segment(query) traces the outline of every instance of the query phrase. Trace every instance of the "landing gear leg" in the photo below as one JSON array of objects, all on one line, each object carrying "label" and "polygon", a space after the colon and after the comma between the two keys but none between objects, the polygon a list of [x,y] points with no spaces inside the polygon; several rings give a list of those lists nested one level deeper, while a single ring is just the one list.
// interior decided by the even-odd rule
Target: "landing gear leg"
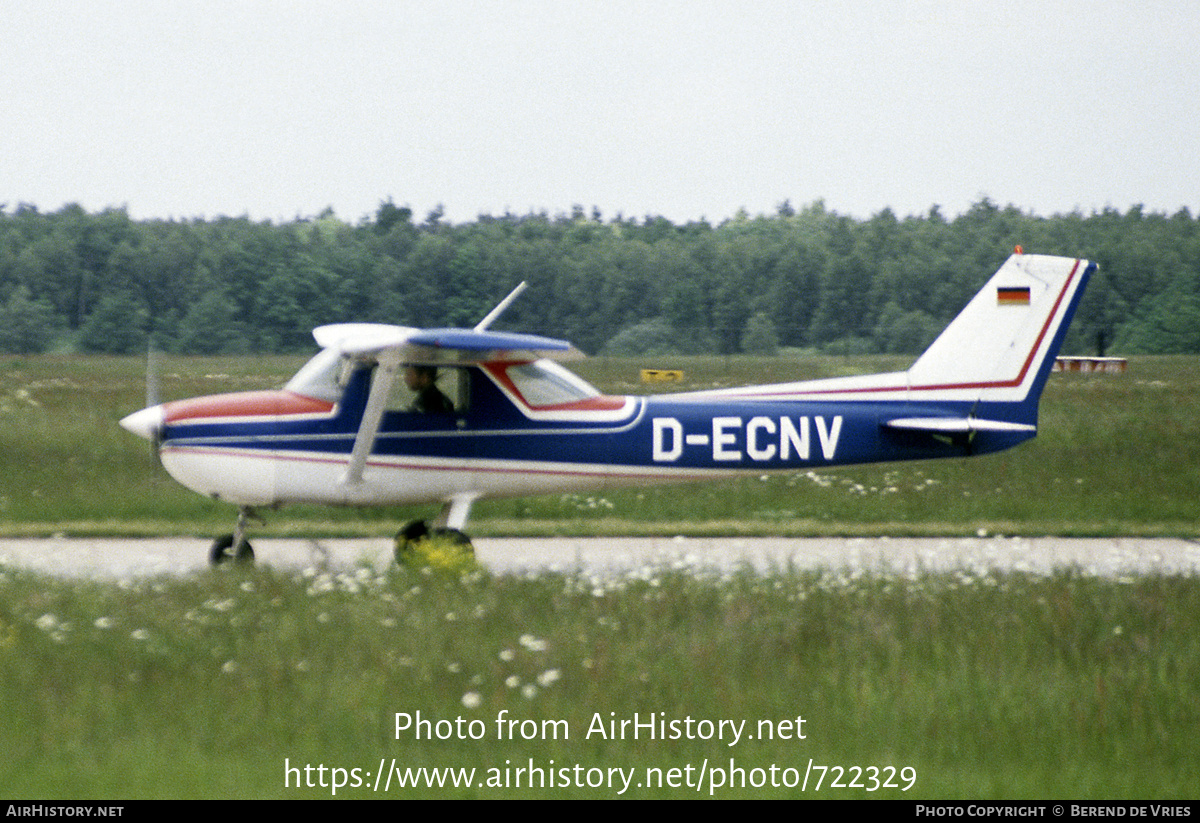
[{"label": "landing gear leg", "polygon": [[221,536],[216,539],[211,547],[209,555],[210,564],[218,566],[231,561],[239,565],[248,565],[254,563],[254,555],[253,550],[246,537],[248,529],[248,520],[255,515],[249,507],[240,507],[235,533]]}]

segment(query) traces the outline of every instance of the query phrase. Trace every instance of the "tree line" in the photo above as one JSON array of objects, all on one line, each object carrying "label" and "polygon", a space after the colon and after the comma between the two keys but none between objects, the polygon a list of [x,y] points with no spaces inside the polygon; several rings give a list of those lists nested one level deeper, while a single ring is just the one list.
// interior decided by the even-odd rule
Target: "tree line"
[{"label": "tree line", "polygon": [[119,354],[144,352],[148,345],[176,353],[274,353],[312,350],[311,328],[326,322],[356,321],[418,326],[472,326],[521,279],[531,286],[496,326],[567,338],[590,354],[769,354],[787,346],[847,353],[921,351],[1019,243],[1029,252],[1086,257],[1101,265],[1081,305],[1067,345],[1075,353],[1200,353],[1200,224],[1185,208],[1170,216],[1134,208],[1041,217],[981,199],[960,215],[948,220],[936,206],[923,215],[899,218],[888,208],[865,220],[838,214],[818,201],[798,209],[784,201],[773,214],[676,224],[660,216],[608,218],[578,206],[568,214],[482,215],[470,223],[450,224],[439,207],[419,221],[411,209],[385,200],[374,214],[350,225],[331,212],[281,223],[230,217],[184,220],[132,220],[123,208],[90,213],[75,204],[47,214],[30,205],[0,206],[0,352],[77,351]]}]

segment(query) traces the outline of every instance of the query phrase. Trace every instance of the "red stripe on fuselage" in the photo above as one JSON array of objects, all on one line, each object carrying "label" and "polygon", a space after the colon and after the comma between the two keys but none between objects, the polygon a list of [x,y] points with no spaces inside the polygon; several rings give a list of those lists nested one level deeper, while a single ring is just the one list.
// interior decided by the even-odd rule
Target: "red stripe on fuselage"
[{"label": "red stripe on fuselage", "polygon": [[217,418],[277,416],[327,414],[333,410],[334,403],[303,396],[289,391],[257,391],[207,396],[169,402],[165,406],[165,423],[194,422],[204,419]]}]

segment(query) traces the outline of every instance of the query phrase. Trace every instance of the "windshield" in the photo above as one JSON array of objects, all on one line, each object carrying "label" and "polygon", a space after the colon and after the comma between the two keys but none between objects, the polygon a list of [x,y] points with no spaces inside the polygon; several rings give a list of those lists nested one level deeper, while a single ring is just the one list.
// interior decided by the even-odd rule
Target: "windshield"
[{"label": "windshield", "polygon": [[323,350],[306,363],[285,386],[286,390],[311,398],[335,402],[340,399],[343,387],[341,380],[343,368],[343,361],[338,350],[333,348]]}]

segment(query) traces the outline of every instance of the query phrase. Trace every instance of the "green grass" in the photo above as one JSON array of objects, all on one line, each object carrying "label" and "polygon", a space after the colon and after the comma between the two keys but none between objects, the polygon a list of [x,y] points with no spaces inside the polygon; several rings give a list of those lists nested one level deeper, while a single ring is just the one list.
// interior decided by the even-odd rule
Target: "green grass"
[{"label": "green grass", "polygon": [[[896,767],[914,769],[911,791],[815,788],[815,774],[804,797],[1187,799],[1200,779],[1200,754],[1191,737],[1200,719],[1200,582],[1195,578],[1152,576],[1110,581],[1067,571],[1050,576],[964,573],[906,577],[789,571],[721,575],[648,569],[604,581],[571,575],[453,577],[407,570],[283,573],[264,568],[117,584],[47,579],[15,571],[0,572],[0,747],[0,796],[41,798],[222,797],[331,797],[333,772],[310,772],[313,787],[285,787],[285,765],[357,769],[366,786],[343,785],[337,797],[380,797],[369,789],[382,758],[401,767],[476,768],[471,788],[391,789],[387,797],[616,797],[615,788],[513,788],[515,767],[632,769],[637,781],[624,796],[696,797],[695,787],[637,788],[650,769],[729,767],[730,758],[766,787],[716,787],[717,797],[799,797],[800,790],[769,784],[773,764],[780,781],[802,777],[810,759],[820,766]],[[766,720],[790,739],[608,739],[586,734],[595,721],[633,719],[634,713],[669,720],[745,721],[750,735]],[[396,733],[396,715],[418,713],[445,736]],[[450,724],[478,720],[479,739],[459,739]],[[502,740],[495,720],[504,713],[521,724]],[[485,785],[507,767],[508,789]]]},{"label": "green grass", "polygon": [[[1043,400],[1039,438],[1012,451],[978,458],[844,468],[726,480],[720,483],[625,489],[478,503],[472,514],[471,531],[479,535],[553,534],[928,535],[991,533],[1086,535],[1198,535],[1200,519],[1200,419],[1193,402],[1200,389],[1200,357],[1147,357],[1132,359],[1127,375],[1055,375]],[[0,485],[0,534],[209,534],[230,530],[234,510],[178,487],[151,459],[148,445],[117,427],[117,420],[144,404],[143,363],[137,358],[63,357],[0,358],[0,451],[6,459]],[[671,358],[652,362],[599,358],[578,363],[579,372],[607,391],[617,393],[690,389],[904,368],[905,358],[795,356],[774,358]],[[168,358],[163,365],[163,397],[174,398],[281,385],[303,358]],[[256,533],[284,535],[368,535],[393,532],[397,523],[434,512],[432,507],[336,510],[320,507],[289,507],[268,515],[268,524]],[[684,384],[644,385],[637,381],[641,366],[684,369]]]}]

